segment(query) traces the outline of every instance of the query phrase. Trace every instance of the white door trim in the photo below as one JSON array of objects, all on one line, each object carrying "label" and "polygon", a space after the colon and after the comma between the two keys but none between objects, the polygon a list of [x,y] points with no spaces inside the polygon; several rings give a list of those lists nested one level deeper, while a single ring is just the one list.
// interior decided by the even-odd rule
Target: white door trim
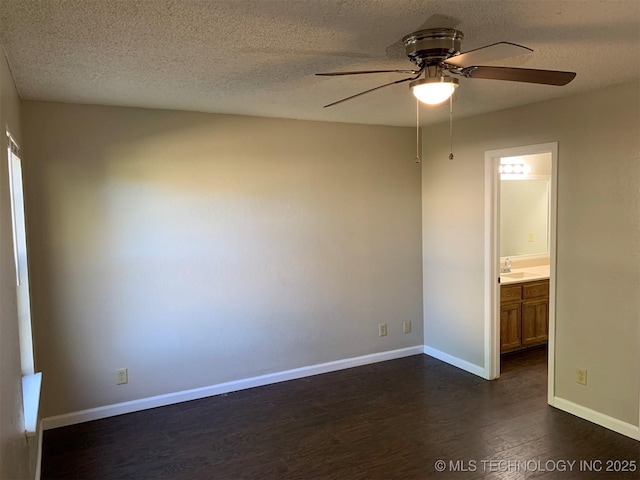
[{"label": "white door trim", "polygon": [[550,243],[549,247],[550,259],[549,325],[548,358],[548,403],[552,403],[554,397],[555,325],[556,299],[556,238],[557,216],[557,188],[558,142],[540,144],[485,151],[485,158],[485,304],[485,378],[494,379],[500,377],[500,367],[499,310],[500,304],[498,279],[499,275],[499,212],[500,196],[498,167],[500,157],[516,156],[546,153],[552,153],[552,166],[550,204]]}]

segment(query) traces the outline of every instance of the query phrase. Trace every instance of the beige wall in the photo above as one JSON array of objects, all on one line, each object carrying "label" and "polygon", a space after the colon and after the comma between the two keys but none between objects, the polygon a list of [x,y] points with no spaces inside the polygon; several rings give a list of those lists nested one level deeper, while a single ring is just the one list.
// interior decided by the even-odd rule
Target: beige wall
[{"label": "beige wall", "polygon": [[[556,396],[636,426],[639,420],[640,378],[640,189],[640,90],[638,82],[609,88],[591,93],[455,121],[454,140],[455,161],[448,161],[448,124],[426,129],[424,134],[423,195],[423,267],[425,344],[479,366],[484,366],[484,276],[484,151],[559,141],[558,180],[556,354]],[[576,366],[588,368],[588,387],[575,383]]]},{"label": "beige wall", "polygon": [[[32,477],[34,467],[27,444],[25,435],[22,399],[22,375],[19,344],[14,258],[7,161],[7,143],[4,127],[0,133],[0,479],[20,479]],[[20,102],[3,52],[0,49],[0,124],[11,131],[19,143],[21,138],[20,123]]]},{"label": "beige wall", "polygon": [[[23,107],[34,327],[38,368],[44,370],[43,416],[49,416],[325,362],[422,344],[420,167],[414,163],[414,138],[412,129],[281,120],[235,116],[34,102],[27,101]],[[115,370],[129,368],[129,385],[117,386]],[[378,323],[388,323],[389,336],[378,338]],[[413,333],[402,334],[404,320],[413,321]]]}]

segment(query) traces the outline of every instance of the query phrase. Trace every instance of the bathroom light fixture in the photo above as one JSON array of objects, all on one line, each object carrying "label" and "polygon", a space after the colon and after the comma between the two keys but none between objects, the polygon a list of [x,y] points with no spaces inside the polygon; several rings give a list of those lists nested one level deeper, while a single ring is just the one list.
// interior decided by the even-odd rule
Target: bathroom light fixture
[{"label": "bathroom light fixture", "polygon": [[531,172],[531,166],[525,162],[523,158],[515,156],[517,157],[502,157],[500,160],[499,171],[502,179],[524,178]]},{"label": "bathroom light fixture", "polygon": [[449,99],[453,94],[459,83],[457,79],[444,76],[433,77],[416,80],[410,83],[414,96],[421,102],[430,105],[437,105]]}]

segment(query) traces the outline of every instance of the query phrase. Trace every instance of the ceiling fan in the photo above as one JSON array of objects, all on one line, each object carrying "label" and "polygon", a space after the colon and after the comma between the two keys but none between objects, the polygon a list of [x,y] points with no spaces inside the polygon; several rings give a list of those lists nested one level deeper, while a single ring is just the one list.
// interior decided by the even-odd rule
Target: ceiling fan
[{"label": "ceiling fan", "polygon": [[450,75],[462,77],[512,81],[560,86],[566,85],[576,77],[575,72],[492,66],[481,66],[482,63],[533,52],[530,48],[507,42],[501,42],[482,47],[465,53],[459,53],[464,34],[460,31],[452,28],[431,28],[417,31],[406,36],[402,40],[407,56],[415,65],[416,69],[377,70],[316,73],[320,76],[334,76],[385,73],[398,73],[412,75],[406,78],[384,84],[339,100],[324,106],[330,107],[391,85],[408,82],[416,98],[424,103],[434,105],[444,102],[452,96],[459,83],[458,79]]}]

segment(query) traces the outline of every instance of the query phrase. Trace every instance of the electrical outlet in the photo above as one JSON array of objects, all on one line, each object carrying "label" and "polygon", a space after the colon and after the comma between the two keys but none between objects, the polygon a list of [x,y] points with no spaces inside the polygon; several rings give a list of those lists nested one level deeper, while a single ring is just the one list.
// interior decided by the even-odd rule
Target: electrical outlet
[{"label": "electrical outlet", "polygon": [[117,379],[117,385],[126,384],[128,383],[128,373],[127,368],[116,369]]},{"label": "electrical outlet", "polygon": [[403,324],[403,333],[405,333],[406,334],[411,332],[411,326],[412,328],[411,321],[404,321]]},{"label": "electrical outlet", "polygon": [[576,382],[579,384],[587,386],[587,369],[577,368],[576,371]]},{"label": "electrical outlet", "polygon": [[385,323],[383,324],[379,324],[379,335],[380,337],[385,336],[387,336],[387,324]]},{"label": "electrical outlet", "polygon": [[534,242],[535,240],[535,236],[533,232],[529,232],[528,237],[528,242]]}]

